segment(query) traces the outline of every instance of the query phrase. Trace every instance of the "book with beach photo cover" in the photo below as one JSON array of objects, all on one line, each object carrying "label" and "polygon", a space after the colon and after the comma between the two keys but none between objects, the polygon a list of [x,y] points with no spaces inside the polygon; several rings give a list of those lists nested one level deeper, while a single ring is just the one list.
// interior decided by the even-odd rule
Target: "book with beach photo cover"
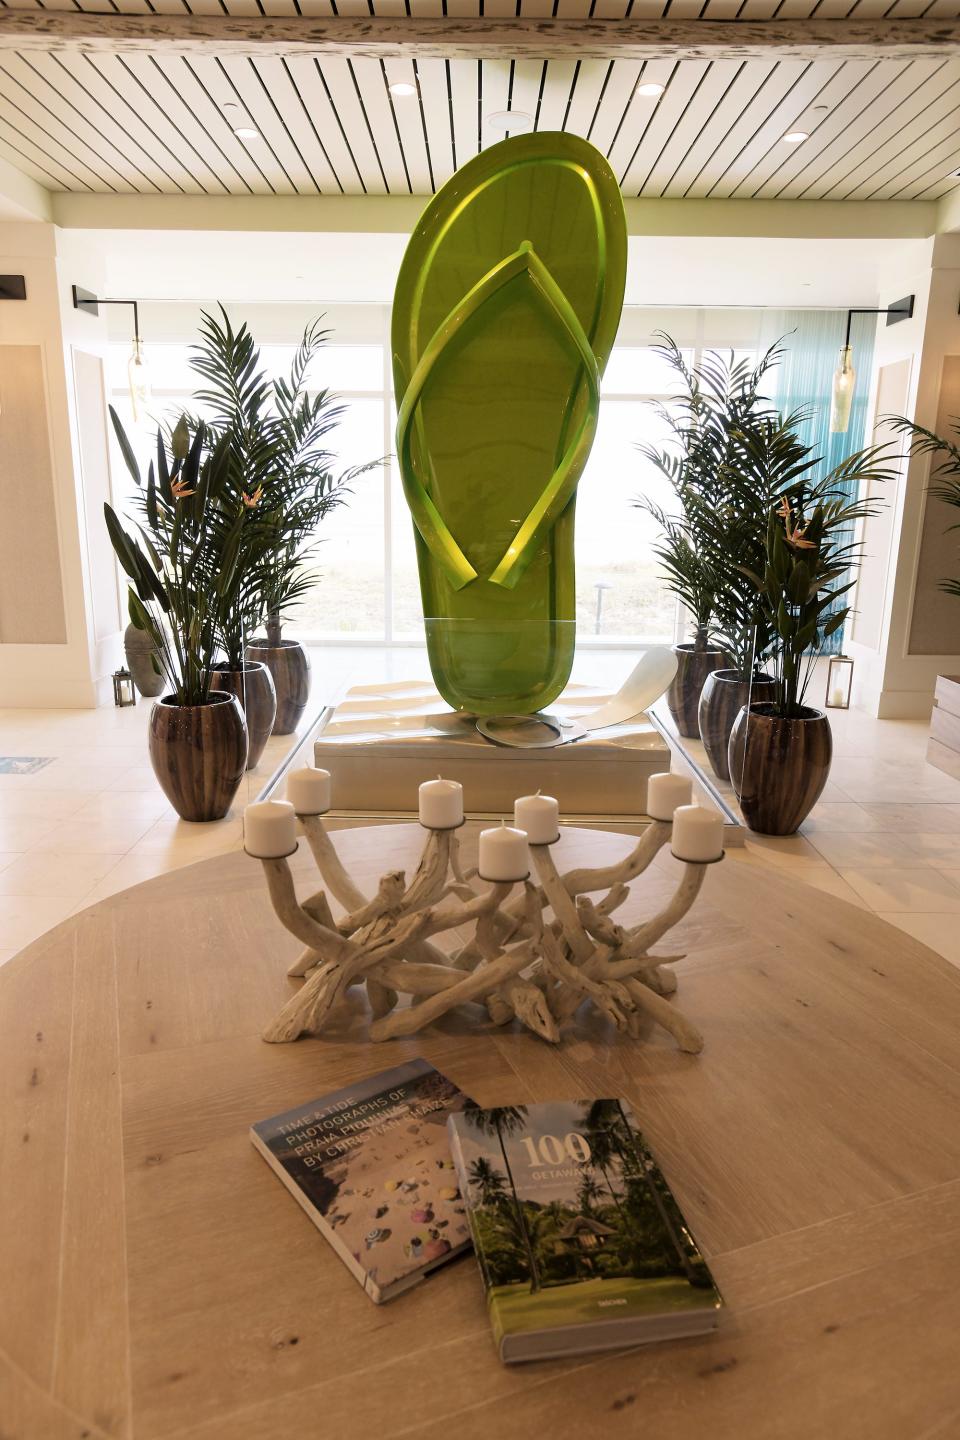
[{"label": "book with beach photo cover", "polygon": [[487,1294],[489,1312],[501,1360],[511,1362],[580,1354],[703,1333],[716,1328],[721,1298],[689,1228],[627,1104],[617,1100],[585,1100],[483,1110],[469,1102],[449,1120],[452,1151]]},{"label": "book with beach photo cover", "polygon": [[464,1251],[470,1244],[469,1228],[450,1154],[447,1120],[467,1103],[459,1089],[425,1060],[415,1060],[251,1126],[251,1140],[376,1304],[390,1299],[421,1280],[430,1270]]}]

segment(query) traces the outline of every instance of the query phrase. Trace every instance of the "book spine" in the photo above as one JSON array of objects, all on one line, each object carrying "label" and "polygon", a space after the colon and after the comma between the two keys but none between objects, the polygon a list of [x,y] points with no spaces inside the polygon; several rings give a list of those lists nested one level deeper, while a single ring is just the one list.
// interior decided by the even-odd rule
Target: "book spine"
[{"label": "book spine", "polygon": [[487,1298],[488,1308],[496,1346],[502,1357],[502,1345],[504,1333],[495,1297],[491,1293],[491,1286],[486,1258],[477,1225],[467,1172],[455,1119],[448,1120],[448,1134],[451,1153],[467,1217],[481,1281]]},{"label": "book spine", "polygon": [[284,1185],[373,1301],[378,1304],[388,1297],[376,1284],[356,1259],[323,1216],[261,1138],[254,1127],[249,1131],[252,1143]]},{"label": "book spine", "polygon": [[451,1154],[457,1175],[458,1185],[465,1209],[482,1281],[486,1290],[490,1289],[487,1264],[477,1226],[474,1208],[470,1196],[470,1186],[458,1131],[454,1119],[448,1122],[448,1132]]}]

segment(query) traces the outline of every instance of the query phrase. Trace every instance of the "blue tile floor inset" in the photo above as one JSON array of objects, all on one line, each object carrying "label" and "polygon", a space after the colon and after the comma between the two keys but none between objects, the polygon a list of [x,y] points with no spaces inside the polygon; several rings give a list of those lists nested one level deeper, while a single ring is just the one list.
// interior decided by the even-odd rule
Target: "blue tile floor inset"
[{"label": "blue tile floor inset", "polygon": [[57,757],[29,756],[0,756],[0,774],[9,774],[26,775],[35,773],[50,764]]}]

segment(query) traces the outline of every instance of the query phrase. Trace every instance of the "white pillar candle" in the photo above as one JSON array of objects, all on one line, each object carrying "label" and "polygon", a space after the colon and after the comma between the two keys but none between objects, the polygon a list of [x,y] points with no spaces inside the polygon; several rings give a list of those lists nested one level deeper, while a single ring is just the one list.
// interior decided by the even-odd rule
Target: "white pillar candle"
[{"label": "white pillar candle", "polygon": [[534,795],[519,797],[515,800],[514,813],[514,824],[517,829],[526,832],[530,844],[551,844],[559,838],[559,806],[556,799],[538,792]]},{"label": "white pillar candle", "polygon": [[671,820],[674,812],[678,807],[691,805],[692,799],[692,783],[688,778],[672,773],[658,773],[649,777],[647,784],[647,797],[646,806],[647,814],[653,819],[667,821]]},{"label": "white pillar candle", "polygon": [[688,862],[706,863],[719,859],[723,853],[723,819],[719,812],[695,805],[681,806],[674,812],[671,849],[675,857]]},{"label": "white pillar candle", "polygon": [[479,838],[479,874],[482,879],[490,881],[520,881],[528,876],[530,869],[528,838],[525,832],[502,823],[500,827],[482,831]]},{"label": "white pillar candle", "polygon": [[456,828],[464,822],[463,788],[458,782],[437,777],[437,779],[425,782],[419,786],[419,821],[424,827],[432,829],[445,829]]},{"label": "white pillar candle", "polygon": [[286,785],[286,796],[298,815],[317,815],[328,812],[331,806],[332,784],[330,772],[307,765],[290,772]]},{"label": "white pillar candle", "polygon": [[244,847],[249,855],[259,858],[280,858],[291,854],[297,848],[296,831],[296,817],[293,805],[285,801],[266,801],[249,805],[245,810],[243,819]]}]

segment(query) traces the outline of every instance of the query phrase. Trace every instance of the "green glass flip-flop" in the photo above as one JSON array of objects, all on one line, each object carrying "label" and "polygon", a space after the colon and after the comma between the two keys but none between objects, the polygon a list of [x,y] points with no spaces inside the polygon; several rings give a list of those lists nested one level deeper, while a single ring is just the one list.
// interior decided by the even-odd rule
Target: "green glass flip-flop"
[{"label": "green glass flip-flop", "polygon": [[576,489],[596,431],[600,383],[622,310],[627,248],[623,204],[615,177],[599,151],[574,134],[542,133],[505,140],[465,164],[428,204],[411,238],[397,280],[392,321],[394,379],[398,399],[397,452],[405,493],[413,516],[429,658],[436,685],[451,706],[481,714],[530,713],[551,704],[569,679],[575,640],[574,519]]}]

